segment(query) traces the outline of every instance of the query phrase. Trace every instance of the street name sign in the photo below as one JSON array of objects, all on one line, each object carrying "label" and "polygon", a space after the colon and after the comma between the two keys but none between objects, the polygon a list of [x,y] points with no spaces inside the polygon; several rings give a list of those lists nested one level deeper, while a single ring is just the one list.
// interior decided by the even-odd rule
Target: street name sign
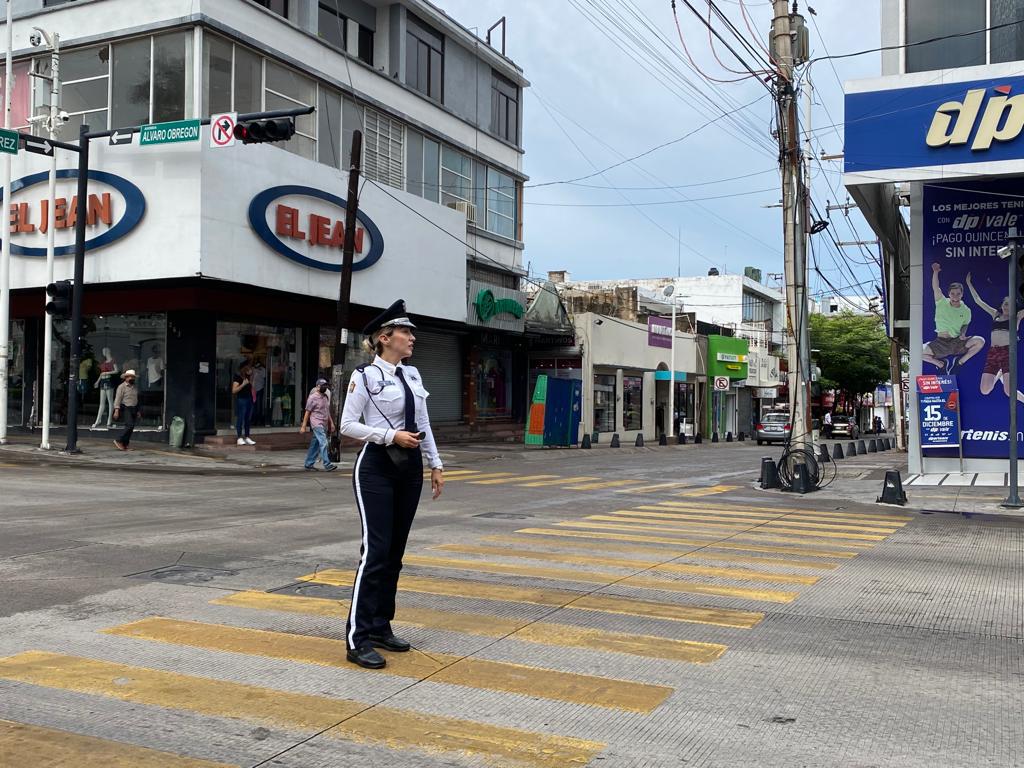
[{"label": "street name sign", "polygon": [[179,121],[145,125],[141,126],[140,146],[145,146],[159,144],[198,141],[200,136],[200,120],[183,120]]},{"label": "street name sign", "polygon": [[18,132],[4,129],[0,129],[0,152],[11,154],[18,154],[19,149],[20,135]]}]

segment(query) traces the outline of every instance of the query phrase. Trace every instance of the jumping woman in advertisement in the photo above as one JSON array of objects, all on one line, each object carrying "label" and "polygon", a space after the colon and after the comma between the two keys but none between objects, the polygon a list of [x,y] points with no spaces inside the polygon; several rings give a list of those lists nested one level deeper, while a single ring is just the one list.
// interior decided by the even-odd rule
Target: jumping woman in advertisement
[{"label": "jumping woman in advertisement", "polygon": [[[972,275],[968,273],[966,279],[967,286],[975,303],[983,310],[992,317],[991,340],[979,386],[980,393],[987,395],[992,392],[998,380],[1002,378],[1004,391],[1009,398],[1010,388],[1008,373],[1010,336],[1009,325],[1009,297],[1004,299],[998,311],[981,299],[972,282]],[[1021,321],[1024,316],[1024,310],[1020,310],[1017,315],[1014,337],[1016,338]],[[1017,400],[1024,403],[1024,393],[1017,391]]]}]

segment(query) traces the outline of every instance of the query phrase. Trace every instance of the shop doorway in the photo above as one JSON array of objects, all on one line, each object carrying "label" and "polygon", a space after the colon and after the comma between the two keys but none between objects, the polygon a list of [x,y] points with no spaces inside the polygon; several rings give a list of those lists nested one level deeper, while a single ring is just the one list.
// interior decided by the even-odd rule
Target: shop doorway
[{"label": "shop doorway", "polygon": [[298,373],[301,369],[300,328],[231,322],[217,322],[216,416],[217,428],[227,430],[234,427],[236,410],[235,397],[231,392],[232,378],[246,362],[253,367],[251,380],[255,394],[252,428],[280,428],[297,426],[300,421],[304,398]]}]

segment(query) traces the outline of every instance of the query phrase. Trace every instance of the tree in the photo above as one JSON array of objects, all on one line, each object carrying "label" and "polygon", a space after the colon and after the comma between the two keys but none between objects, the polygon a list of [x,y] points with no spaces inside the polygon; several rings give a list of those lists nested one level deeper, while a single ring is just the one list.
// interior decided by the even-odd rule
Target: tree
[{"label": "tree", "polygon": [[867,392],[873,392],[876,386],[887,381],[890,376],[889,363],[889,344],[880,321],[876,316],[855,315],[849,311],[836,315],[828,316],[815,314],[810,316],[810,335],[812,347],[818,350],[817,363],[821,370],[820,382],[822,387],[845,392],[848,402]]}]

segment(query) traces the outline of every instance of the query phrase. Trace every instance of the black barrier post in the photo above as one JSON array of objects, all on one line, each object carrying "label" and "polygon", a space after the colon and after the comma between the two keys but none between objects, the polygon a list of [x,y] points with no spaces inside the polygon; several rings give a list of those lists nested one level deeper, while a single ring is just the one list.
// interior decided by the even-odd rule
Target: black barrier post
[{"label": "black barrier post", "polygon": [[635,447],[644,447],[644,439],[642,434],[637,434],[635,442]]},{"label": "black barrier post", "polygon": [[581,449],[591,449],[592,445],[591,444],[591,436],[588,434],[584,434],[582,440]]},{"label": "black barrier post", "polygon": [[659,437],[659,443],[658,441],[659,446],[667,446],[668,444],[667,434],[663,433]]},{"label": "black barrier post", "polygon": [[683,445],[687,444],[687,439],[684,433],[681,432],[677,434],[677,445]]},{"label": "black barrier post", "polygon": [[823,443],[820,446],[820,452],[819,457],[822,463],[830,463],[831,459],[828,448],[827,444]]},{"label": "black barrier post", "polygon": [[761,461],[761,470],[760,485],[762,489],[772,489],[780,487],[777,467],[774,461],[769,457],[763,457]]},{"label": "black barrier post", "polygon": [[613,433],[610,444],[610,448],[620,448],[620,439],[618,433]]},{"label": "black barrier post", "polygon": [[841,459],[845,458],[842,445],[843,444],[837,443],[834,447],[832,454],[832,459]]},{"label": "black barrier post", "polygon": [[894,504],[902,506],[906,504],[907,498],[902,486],[901,476],[898,470],[887,470],[885,476],[882,495],[876,499],[877,502],[882,503]]},{"label": "black barrier post", "polygon": [[848,444],[847,451],[847,455],[851,457],[858,455],[858,451],[857,444],[852,441]]}]

